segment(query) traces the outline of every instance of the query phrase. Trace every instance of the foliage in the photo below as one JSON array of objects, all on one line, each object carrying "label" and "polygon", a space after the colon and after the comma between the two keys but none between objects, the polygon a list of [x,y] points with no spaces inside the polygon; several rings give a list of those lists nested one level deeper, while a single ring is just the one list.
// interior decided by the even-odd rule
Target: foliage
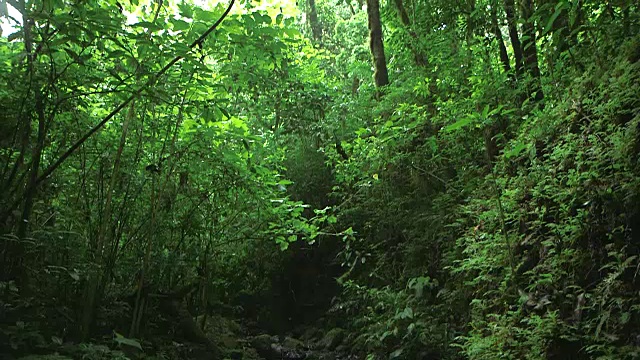
[{"label": "foliage", "polygon": [[367,28],[371,20],[362,1],[323,0],[294,3],[221,3],[209,6],[181,1],[7,1],[0,1],[0,17],[6,19],[0,43],[0,139],[0,293],[0,350],[23,356],[29,348],[56,349],[68,340],[87,341],[86,357],[125,356],[99,343],[103,335],[112,347],[145,349],[147,339],[177,333],[174,313],[205,316],[222,311],[249,318],[270,331],[287,332],[328,312],[324,325],[348,329],[347,347],[354,353],[370,358],[556,359],[561,358],[630,359],[640,357],[638,288],[640,203],[640,37],[640,7],[632,1],[489,1],[395,0],[381,3],[384,46],[391,84],[376,88]]}]

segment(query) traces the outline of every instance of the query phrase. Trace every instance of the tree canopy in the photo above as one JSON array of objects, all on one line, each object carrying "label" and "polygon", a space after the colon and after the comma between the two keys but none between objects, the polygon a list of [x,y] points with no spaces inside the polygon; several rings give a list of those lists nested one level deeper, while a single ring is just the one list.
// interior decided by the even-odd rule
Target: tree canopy
[{"label": "tree canopy", "polygon": [[640,7],[635,1],[555,0],[334,0],[193,2],[189,0],[0,0],[0,335],[0,354],[9,358],[254,359],[637,359],[640,355]]}]

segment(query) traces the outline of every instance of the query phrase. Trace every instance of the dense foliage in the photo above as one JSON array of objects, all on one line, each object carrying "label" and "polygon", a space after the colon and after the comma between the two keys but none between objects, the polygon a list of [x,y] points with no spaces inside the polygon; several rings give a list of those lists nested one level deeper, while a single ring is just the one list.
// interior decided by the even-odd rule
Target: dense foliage
[{"label": "dense foliage", "polygon": [[[82,342],[81,358],[104,358],[110,347],[137,349],[167,335],[177,317],[187,340],[204,342],[213,358],[233,357],[239,343],[228,340],[226,317],[241,319],[256,331],[289,334],[303,327],[323,327],[330,334],[346,333],[341,351],[369,359],[634,359],[640,357],[640,5],[633,1],[557,0],[393,0],[309,0],[305,2],[192,4],[186,1],[1,0],[0,94],[0,353],[13,356],[60,351],[61,347]],[[208,317],[217,328],[212,342],[203,335]],[[156,358],[180,358],[166,348]],[[143,356],[114,351],[110,356]]]}]

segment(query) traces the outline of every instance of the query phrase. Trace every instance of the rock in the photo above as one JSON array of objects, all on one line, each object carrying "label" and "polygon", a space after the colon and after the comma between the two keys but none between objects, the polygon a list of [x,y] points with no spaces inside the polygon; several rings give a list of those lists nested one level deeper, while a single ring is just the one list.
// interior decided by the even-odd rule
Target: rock
[{"label": "rock", "polygon": [[234,350],[230,352],[229,357],[232,360],[242,360],[244,356],[243,352],[239,350]]},{"label": "rock", "polygon": [[285,337],[285,338],[282,343],[282,347],[287,349],[296,350],[302,350],[306,348],[305,344],[301,341],[291,337]]},{"label": "rock", "polygon": [[312,351],[308,353],[306,359],[304,360],[328,360],[331,358],[326,354]]},{"label": "rock", "polygon": [[[258,353],[256,349],[252,347],[248,346],[241,349],[242,355],[241,359],[244,360],[259,360],[263,359]],[[231,358],[234,360],[236,359]]]},{"label": "rock", "polygon": [[343,342],[345,335],[345,331],[340,328],[334,328],[325,334],[325,335],[320,342],[319,345],[328,350],[335,350]]},{"label": "rock", "polygon": [[254,337],[251,341],[252,347],[257,351],[259,355],[267,359],[279,358],[280,353],[274,345],[277,345],[278,340],[277,337],[271,336],[267,334],[263,334]]},{"label": "rock", "polygon": [[286,337],[280,343],[277,337],[264,334],[255,337],[251,340],[251,344],[260,356],[268,360],[301,360],[307,357],[306,347],[303,342],[291,337]]},{"label": "rock", "polygon": [[437,352],[424,350],[426,351],[421,351],[417,356],[417,360],[437,360],[442,358],[440,354]]},{"label": "rock", "polygon": [[226,335],[220,335],[218,340],[222,345],[223,347],[227,349],[231,349],[238,348],[239,346],[239,342],[237,338],[233,336],[228,335],[224,334]]},{"label": "rock", "polygon": [[301,335],[301,339],[305,341],[309,341],[320,338],[321,336],[321,331],[318,329],[314,327],[310,327],[306,329],[305,330]]},{"label": "rock", "polygon": [[279,344],[272,344],[272,348],[277,355],[277,359],[290,360],[300,360],[305,359],[307,355],[305,351],[296,349],[287,348]]},{"label": "rock", "polygon": [[294,360],[301,359],[307,359],[307,351],[308,347],[301,341],[292,337],[286,337],[282,342],[282,354],[284,359]]}]

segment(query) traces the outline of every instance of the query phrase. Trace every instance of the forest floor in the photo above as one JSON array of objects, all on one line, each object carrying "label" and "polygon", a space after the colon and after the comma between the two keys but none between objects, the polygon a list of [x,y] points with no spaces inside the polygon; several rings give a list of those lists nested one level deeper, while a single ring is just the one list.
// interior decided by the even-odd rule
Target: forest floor
[{"label": "forest floor", "polygon": [[115,306],[103,310],[103,316],[98,323],[93,337],[87,342],[73,341],[74,336],[60,337],[67,329],[50,329],[53,313],[64,317],[65,309],[49,309],[42,307],[21,308],[19,304],[1,303],[3,310],[2,317],[6,320],[18,315],[21,320],[0,327],[0,359],[15,360],[62,360],[75,359],[92,360],[131,359],[258,360],[289,360],[306,359],[311,360],[358,359],[349,353],[344,343],[347,334],[344,329],[336,328],[326,331],[321,330],[321,326],[299,326],[291,330],[273,334],[257,325],[255,321],[244,316],[221,314],[184,318],[163,313],[160,308],[149,308],[143,324],[140,339],[128,338],[120,334],[128,322],[122,311]]}]

